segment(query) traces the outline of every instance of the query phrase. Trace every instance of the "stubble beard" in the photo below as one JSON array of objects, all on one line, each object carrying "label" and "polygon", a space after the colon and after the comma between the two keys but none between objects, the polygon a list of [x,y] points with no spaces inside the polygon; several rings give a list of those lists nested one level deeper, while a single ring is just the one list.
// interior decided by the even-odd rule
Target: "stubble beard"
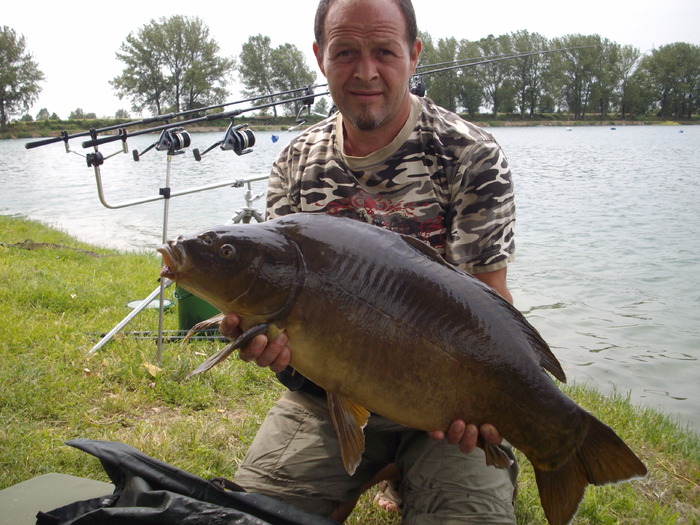
[{"label": "stubble beard", "polygon": [[348,120],[351,125],[361,131],[373,131],[380,127],[384,123],[384,118],[373,114],[371,110],[368,106],[364,106],[356,115],[349,116]]}]

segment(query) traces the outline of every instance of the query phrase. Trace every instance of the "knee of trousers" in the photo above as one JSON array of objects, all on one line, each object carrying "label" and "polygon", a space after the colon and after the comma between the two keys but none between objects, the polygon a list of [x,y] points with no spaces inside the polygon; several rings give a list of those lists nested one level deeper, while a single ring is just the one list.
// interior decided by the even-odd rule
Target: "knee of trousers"
[{"label": "knee of trousers", "polygon": [[[433,441],[407,455],[405,463],[398,468],[402,472],[401,493],[404,524],[483,524],[515,524],[514,505],[515,491],[518,468],[515,460],[509,469],[499,469],[486,465],[484,453],[480,448],[465,456],[456,446]],[[514,460],[510,447],[505,444],[504,448]]]}]

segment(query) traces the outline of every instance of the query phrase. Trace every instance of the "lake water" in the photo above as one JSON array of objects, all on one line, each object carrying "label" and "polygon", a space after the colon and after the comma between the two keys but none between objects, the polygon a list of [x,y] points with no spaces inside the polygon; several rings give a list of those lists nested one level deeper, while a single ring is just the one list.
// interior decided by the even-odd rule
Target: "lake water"
[{"label": "lake water", "polygon": [[[491,129],[505,150],[515,176],[517,210],[517,259],[509,268],[509,283],[516,304],[550,344],[571,380],[629,396],[634,402],[655,407],[700,430],[700,126],[632,126],[613,129],[606,127],[535,127]],[[152,250],[162,239],[164,207],[162,201],[114,210],[103,207],[98,200],[94,171],[75,153],[66,153],[62,143],[26,151],[25,140],[0,141],[0,214],[30,217],[60,228],[85,241],[104,246],[133,250]],[[272,159],[294,133],[279,134],[280,140],[273,142],[271,133],[259,132],[252,154],[241,156],[216,148],[196,163],[190,151],[171,161],[170,186],[174,192],[215,183],[267,175]],[[106,160],[101,169],[106,202],[111,205],[157,196],[166,179],[166,154],[152,150],[135,163],[131,155],[119,154]],[[224,188],[170,199],[168,237],[225,222],[243,207],[246,188]],[[224,137],[215,133],[192,134],[192,146],[202,150]],[[129,148],[142,150],[157,138],[143,135],[129,139]],[[250,184],[254,196],[264,193],[265,180]],[[114,143],[100,147],[105,156],[119,148]],[[84,153],[78,139],[69,143],[79,153]],[[256,200],[255,207],[262,210],[264,200]]]}]

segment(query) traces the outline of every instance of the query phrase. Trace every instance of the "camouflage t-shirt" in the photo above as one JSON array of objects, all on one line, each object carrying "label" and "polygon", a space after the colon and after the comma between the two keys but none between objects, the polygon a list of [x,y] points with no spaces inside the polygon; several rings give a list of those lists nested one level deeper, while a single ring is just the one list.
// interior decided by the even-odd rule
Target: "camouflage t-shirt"
[{"label": "camouflage t-shirt", "polygon": [[505,267],[514,254],[513,230],[515,219],[514,193],[508,162],[500,147],[490,134],[437,106],[429,99],[412,96],[412,109],[407,123],[392,143],[367,157],[350,157],[343,153],[342,115],[337,114],[311,127],[291,142],[277,157],[270,176],[267,199],[267,219],[299,212],[318,212],[349,217],[417,237],[433,247],[448,261],[471,273],[485,273]]}]

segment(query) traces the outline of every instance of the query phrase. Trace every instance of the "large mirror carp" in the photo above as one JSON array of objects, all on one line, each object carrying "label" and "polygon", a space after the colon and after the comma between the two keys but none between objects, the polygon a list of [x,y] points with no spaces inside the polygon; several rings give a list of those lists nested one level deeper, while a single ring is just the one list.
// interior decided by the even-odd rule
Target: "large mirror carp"
[{"label": "large mirror carp", "polygon": [[[261,332],[273,338],[286,330],[294,368],[327,391],[329,407],[339,440],[345,469],[352,474],[364,450],[363,428],[371,411],[408,427],[428,431],[445,429],[457,418],[475,424],[490,423],[532,463],[544,511],[551,525],[566,524],[574,515],[588,484],[601,485],[646,475],[646,468],[615,432],[563,394],[549,374],[561,381],[567,380],[561,366],[540,335],[516,308],[475,278],[447,263],[431,248],[416,239],[357,221],[320,214],[296,214],[264,223],[224,226],[172,241],[159,248],[165,262],[161,274],[226,313],[238,314],[244,334],[193,372],[206,371]],[[488,464],[505,467],[508,459],[500,448],[484,445]]]}]

